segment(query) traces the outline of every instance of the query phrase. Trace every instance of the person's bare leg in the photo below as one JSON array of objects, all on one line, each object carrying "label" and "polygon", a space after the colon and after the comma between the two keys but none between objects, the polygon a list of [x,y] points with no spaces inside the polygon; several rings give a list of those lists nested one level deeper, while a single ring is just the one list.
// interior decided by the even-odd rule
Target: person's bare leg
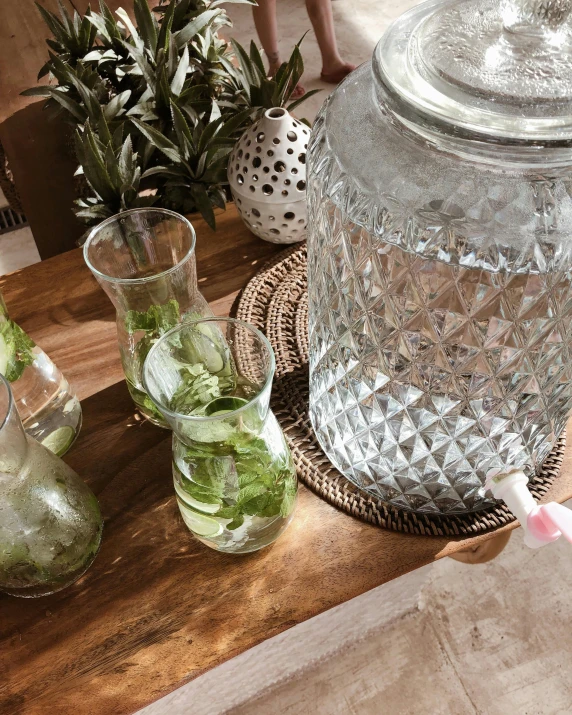
[{"label": "person's bare leg", "polygon": [[306,6],[310,20],[314,29],[322,57],[322,79],[331,78],[339,81],[356,67],[352,64],[344,62],[338,51],[335,34],[331,0],[306,0]]},{"label": "person's bare leg", "polygon": [[[269,72],[270,76],[275,75],[281,65],[278,46],[277,31],[276,0],[258,0],[258,6],[253,6],[253,17],[257,33],[267,58],[269,65]],[[305,90],[301,85],[297,85],[294,89],[291,98],[296,99],[304,95]]]},{"label": "person's bare leg", "polygon": [[280,59],[278,46],[277,31],[276,0],[258,0],[258,5],[252,8],[255,27],[269,64],[269,74],[274,75],[280,66]]}]

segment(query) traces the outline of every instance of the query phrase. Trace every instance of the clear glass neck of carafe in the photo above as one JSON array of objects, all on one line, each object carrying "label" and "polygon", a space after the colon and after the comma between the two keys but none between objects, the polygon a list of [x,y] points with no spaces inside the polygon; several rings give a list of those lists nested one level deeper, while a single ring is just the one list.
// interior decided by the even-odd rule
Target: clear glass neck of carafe
[{"label": "clear glass neck of carafe", "polygon": [[0,480],[16,475],[21,468],[26,458],[28,446],[25,432],[15,405],[15,401],[9,383],[0,373]]},{"label": "clear glass neck of carafe", "polygon": [[198,292],[195,253],[195,232],[190,222],[177,213],[161,209],[133,209],[108,219],[94,229],[90,234],[84,247],[84,256],[88,266],[121,315],[130,310],[146,311],[151,305],[163,305],[172,300],[176,301],[181,315],[192,311],[194,304],[198,303],[200,308],[205,302]]}]

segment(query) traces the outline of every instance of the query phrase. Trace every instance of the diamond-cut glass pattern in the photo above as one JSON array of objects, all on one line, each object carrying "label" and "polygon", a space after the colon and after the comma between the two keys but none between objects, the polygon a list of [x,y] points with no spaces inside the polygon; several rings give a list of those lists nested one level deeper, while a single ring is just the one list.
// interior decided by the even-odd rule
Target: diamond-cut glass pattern
[{"label": "diamond-cut glass pattern", "polygon": [[[392,504],[422,512],[455,513],[486,507],[483,485],[488,469],[524,468],[529,473],[544,461],[572,406],[572,299],[570,261],[554,262],[554,254],[537,242],[519,256],[520,271],[499,270],[488,258],[495,252],[481,240],[479,253],[471,243],[471,236],[482,238],[475,226],[454,205],[430,204],[411,218],[399,210],[364,208],[354,190],[325,155],[323,134],[313,134],[309,201],[310,411],[316,435],[333,464],[357,485]],[[544,185],[534,194],[549,215],[551,193]],[[359,223],[347,217],[361,215]]]}]

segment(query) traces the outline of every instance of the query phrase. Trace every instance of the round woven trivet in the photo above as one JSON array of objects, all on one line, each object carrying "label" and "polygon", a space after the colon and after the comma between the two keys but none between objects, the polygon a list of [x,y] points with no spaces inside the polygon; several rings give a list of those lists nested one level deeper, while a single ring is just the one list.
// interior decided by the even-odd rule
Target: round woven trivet
[{"label": "round woven trivet", "polygon": [[[273,392],[272,407],[283,429],[292,451],[299,477],[303,483],[328,502],[351,515],[378,526],[408,533],[443,536],[473,535],[497,528],[515,520],[504,504],[471,514],[442,516],[417,514],[387,505],[378,499],[361,491],[333,467],[323,452],[313,433],[308,412],[308,348],[307,317],[308,313],[306,247],[297,245],[283,252],[264,266],[245,288],[236,303],[236,317],[254,325],[264,332],[273,346],[276,356],[276,375]],[[537,499],[544,495],[559,472],[564,452],[565,438],[563,434],[546,460],[541,470],[530,483],[530,489]]]}]

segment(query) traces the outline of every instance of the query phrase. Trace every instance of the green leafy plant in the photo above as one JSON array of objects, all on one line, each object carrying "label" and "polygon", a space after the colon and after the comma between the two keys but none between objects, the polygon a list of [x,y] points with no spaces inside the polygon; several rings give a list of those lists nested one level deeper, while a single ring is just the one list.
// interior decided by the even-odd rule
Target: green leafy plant
[{"label": "green leafy plant", "polygon": [[113,14],[103,0],[99,0],[99,12],[89,11],[71,16],[59,0],[59,16],[37,5],[54,38],[49,40],[49,61],[40,69],[39,77],[49,74],[50,84],[29,89],[23,94],[46,97],[46,108],[52,113],[60,113],[75,126],[75,149],[79,164],[78,175],[83,176],[87,190],[78,201],[77,215],[89,224],[129,208],[156,205],[187,213],[198,210],[211,227],[215,227],[214,207],[224,208],[227,198],[227,163],[233,145],[244,129],[269,107],[284,106],[291,110],[314,92],[289,104],[290,97],[304,70],[298,42],[290,57],[273,78],[267,77],[260,53],[253,42],[248,53],[236,42],[228,43],[219,35],[220,29],[231,24],[222,2],[254,4],[253,0],[159,0],[159,5],[151,11],[146,0],[133,0],[133,19],[123,8]]},{"label": "green leafy plant", "polygon": [[4,375],[9,382],[14,382],[21,377],[26,367],[32,364],[36,357],[33,351],[35,344],[29,336],[13,321],[7,315],[0,296],[0,374]]}]

